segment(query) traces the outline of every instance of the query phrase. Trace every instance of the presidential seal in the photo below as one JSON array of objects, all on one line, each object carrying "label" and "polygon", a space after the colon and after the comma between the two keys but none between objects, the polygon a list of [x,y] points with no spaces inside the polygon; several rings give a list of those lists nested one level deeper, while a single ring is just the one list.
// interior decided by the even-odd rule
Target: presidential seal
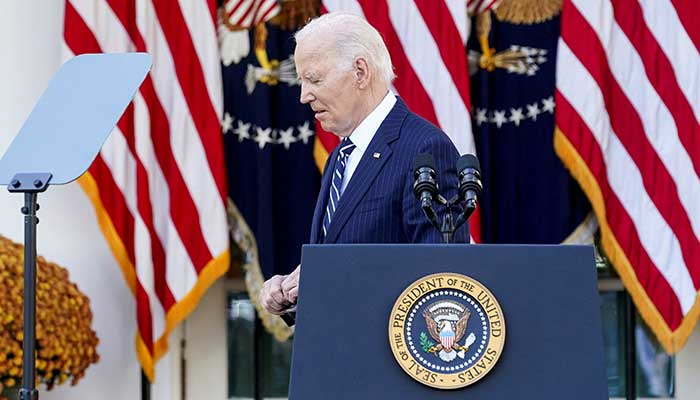
[{"label": "presidential seal", "polygon": [[438,273],[421,278],[404,290],[393,307],[389,322],[389,341],[394,357],[407,374],[422,384],[441,389],[457,389],[473,384],[485,376],[496,364],[503,350],[506,330],[503,313],[496,299],[488,289],[477,281],[464,275],[452,273]]}]

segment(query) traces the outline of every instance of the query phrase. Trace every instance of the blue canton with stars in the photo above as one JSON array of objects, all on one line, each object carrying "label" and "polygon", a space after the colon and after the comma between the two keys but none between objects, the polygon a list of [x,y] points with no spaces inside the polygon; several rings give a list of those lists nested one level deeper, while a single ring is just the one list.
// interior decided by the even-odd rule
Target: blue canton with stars
[{"label": "blue canton with stars", "polygon": [[573,233],[590,212],[590,206],[579,186],[562,164],[553,148],[555,103],[554,99],[556,54],[559,32],[559,17],[534,25],[518,25],[500,21],[493,15],[489,39],[489,46],[495,50],[500,66],[491,71],[478,67],[481,50],[475,31],[470,35],[469,56],[472,66],[471,89],[473,104],[473,127],[477,151],[482,169],[483,194],[480,203],[481,209],[482,240],[486,243],[560,243]]},{"label": "blue canton with stars", "polygon": [[[255,51],[255,28],[240,36],[248,41],[249,50],[238,53],[241,58],[223,56],[224,112],[222,127],[226,149],[226,157],[230,196],[256,237],[261,270],[265,278],[291,272],[300,262],[301,245],[308,242],[314,207],[320,184],[320,174],[314,160],[313,152],[315,135],[312,109],[299,103],[300,87],[293,64],[294,41],[292,33],[267,22],[265,58]],[[234,47],[239,50],[247,48],[245,43],[237,43]]]}]

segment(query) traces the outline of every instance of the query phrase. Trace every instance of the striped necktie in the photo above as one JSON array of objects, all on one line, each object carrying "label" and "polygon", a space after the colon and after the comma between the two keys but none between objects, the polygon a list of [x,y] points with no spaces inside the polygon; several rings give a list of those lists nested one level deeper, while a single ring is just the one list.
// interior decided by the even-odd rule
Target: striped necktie
[{"label": "striped necktie", "polygon": [[335,169],[333,173],[331,186],[325,214],[322,227],[323,231],[323,238],[325,238],[342,194],[341,187],[342,189],[343,178],[348,158],[356,146],[350,139],[346,138],[341,141],[340,148],[335,165]]}]

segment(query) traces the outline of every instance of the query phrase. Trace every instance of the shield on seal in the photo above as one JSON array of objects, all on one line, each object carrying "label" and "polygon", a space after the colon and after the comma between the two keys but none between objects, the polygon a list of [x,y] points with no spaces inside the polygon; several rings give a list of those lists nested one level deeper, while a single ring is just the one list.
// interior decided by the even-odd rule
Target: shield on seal
[{"label": "shield on seal", "polygon": [[444,347],[446,352],[449,352],[454,342],[455,337],[455,333],[451,330],[444,330],[440,332],[440,341],[443,346]]}]

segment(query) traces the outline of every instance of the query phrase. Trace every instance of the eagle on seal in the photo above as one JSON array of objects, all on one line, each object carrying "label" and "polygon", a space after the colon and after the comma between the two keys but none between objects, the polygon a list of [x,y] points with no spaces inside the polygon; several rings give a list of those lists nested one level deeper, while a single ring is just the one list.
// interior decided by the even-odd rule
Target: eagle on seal
[{"label": "eagle on seal", "polygon": [[[457,356],[457,352],[467,350],[459,344],[459,343],[466,332],[468,319],[471,312],[452,302],[443,302],[448,304],[444,304],[443,307],[429,307],[429,309],[436,309],[432,312],[426,309],[423,313],[430,336],[438,343],[431,351],[436,352],[439,357],[445,361],[451,361]],[[459,313],[455,308],[463,310]],[[445,309],[452,309],[448,311]]]}]

